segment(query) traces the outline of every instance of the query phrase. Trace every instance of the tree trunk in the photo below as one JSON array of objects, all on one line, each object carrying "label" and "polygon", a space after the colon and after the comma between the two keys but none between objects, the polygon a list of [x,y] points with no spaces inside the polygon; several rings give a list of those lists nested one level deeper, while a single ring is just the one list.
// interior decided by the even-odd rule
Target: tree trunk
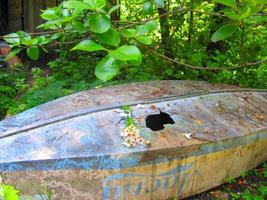
[{"label": "tree trunk", "polygon": [[191,44],[193,31],[194,21],[194,15],[193,8],[194,0],[191,0],[190,10],[191,8],[190,15],[189,24],[188,37],[188,41],[189,45]]},{"label": "tree trunk", "polygon": [[[120,8],[119,8],[111,14],[111,19],[112,21],[116,21],[117,22],[113,24],[116,26],[118,26],[120,18]],[[120,0],[110,0],[110,7],[112,8],[114,6],[118,5],[120,2]]]},{"label": "tree trunk", "polygon": [[168,19],[166,7],[166,4],[164,8],[158,8],[158,12],[159,16],[161,16],[159,20],[160,24],[161,36],[161,43],[163,47],[164,51],[164,55],[168,57],[173,58],[172,50],[171,45],[170,33],[170,29]]}]

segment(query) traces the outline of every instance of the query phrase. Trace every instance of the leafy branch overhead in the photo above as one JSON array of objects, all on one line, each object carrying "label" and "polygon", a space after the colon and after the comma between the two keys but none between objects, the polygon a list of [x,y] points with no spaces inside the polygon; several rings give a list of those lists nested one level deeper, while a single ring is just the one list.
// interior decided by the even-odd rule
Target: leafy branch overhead
[{"label": "leafy branch overhead", "polygon": [[149,34],[157,29],[157,22],[153,21],[149,21],[144,24],[135,26],[130,29],[117,27],[112,24],[111,15],[119,6],[115,6],[110,9],[107,9],[106,0],[66,0],[56,7],[44,10],[41,16],[46,22],[38,26],[39,29],[55,31],[44,35],[33,37],[33,35],[23,31],[19,31],[15,33],[9,34],[4,37],[5,41],[14,49],[6,59],[9,59],[20,52],[25,49],[29,58],[36,61],[40,55],[40,50],[47,52],[45,45],[56,42],[65,43],[68,35],[76,34],[80,41],[77,45],[72,48],[71,51],[75,50],[91,52],[98,52],[102,53],[103,59],[97,64],[95,73],[97,77],[103,81],[107,81],[113,78],[120,70],[123,66],[139,66],[142,62],[142,54],[139,48],[138,49],[139,44],[148,45],[152,45],[152,40],[149,36]]},{"label": "leafy branch overhead", "polygon": [[[46,9],[42,12],[41,16],[46,22],[36,27],[45,31],[37,33],[28,33],[24,31],[20,31],[3,36],[5,40],[12,48],[12,52],[6,57],[6,61],[24,50],[31,60],[38,60],[42,52],[48,52],[48,45],[57,45],[61,46],[67,43],[72,45],[70,51],[78,51],[91,53],[100,59],[95,65],[95,75],[104,82],[110,80],[120,73],[121,69],[127,69],[141,65],[144,57],[141,51],[141,46],[146,49],[166,60],[179,65],[193,69],[204,70],[224,70],[225,66],[221,67],[193,66],[183,61],[177,60],[173,55],[169,56],[169,49],[173,48],[183,42],[184,37],[181,37],[179,42],[173,44],[169,42],[169,37],[175,37],[183,23],[179,24],[174,27],[168,27],[168,23],[180,19],[181,15],[186,15],[186,12],[190,14],[188,33],[188,41],[190,44],[192,32],[194,26],[193,19],[193,12],[200,13],[209,14],[225,18],[222,24],[216,23],[216,31],[212,31],[212,36],[208,35],[208,40],[214,42],[225,40],[234,35],[238,35],[240,65],[236,66],[231,65],[230,69],[234,69],[246,66],[253,66],[266,61],[266,60],[249,63],[244,60],[244,53],[243,46],[245,39],[245,32],[251,23],[250,20],[255,18],[255,15],[259,14],[267,4],[267,0],[244,0],[240,1],[232,0],[214,0],[215,5],[219,5],[223,8],[217,13],[206,12],[202,7],[208,2],[201,3],[201,6],[196,6],[199,10],[194,8],[196,1],[184,1],[178,4],[179,6],[174,7],[164,0],[143,0],[141,6],[143,10],[140,12],[144,20],[124,22],[119,19],[116,20],[111,17],[121,8],[119,4],[111,6],[109,1],[103,0],[65,0],[56,7]],[[157,43],[159,37],[162,41],[163,51],[168,53],[159,54],[154,47],[150,48],[145,46]],[[183,10],[185,4],[191,9]],[[173,7],[167,12],[167,7]],[[160,24],[160,31],[158,28],[158,20]],[[70,41],[69,38],[76,39]]]},{"label": "leafy branch overhead", "polygon": [[[242,4],[235,0],[213,0],[216,2],[225,6],[225,9],[222,10],[223,14],[228,18],[229,18],[229,23],[222,25],[212,36],[212,41],[215,42],[222,40],[224,40],[230,36],[238,30],[239,28],[244,30],[246,20],[248,20],[260,11],[267,2],[266,0],[252,0],[242,1]],[[243,39],[242,37],[241,40]]]}]

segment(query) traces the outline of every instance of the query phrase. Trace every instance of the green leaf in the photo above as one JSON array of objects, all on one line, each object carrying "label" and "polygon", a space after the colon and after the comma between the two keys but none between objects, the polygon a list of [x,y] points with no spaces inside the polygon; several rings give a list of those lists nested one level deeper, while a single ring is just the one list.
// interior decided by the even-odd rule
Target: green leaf
[{"label": "green leaf", "polygon": [[94,10],[104,8],[106,4],[106,0],[84,0],[85,3],[89,5],[90,9]]},{"label": "green leaf", "polygon": [[58,33],[53,34],[50,38],[51,40],[55,40],[65,35],[63,34],[65,33],[60,32]]},{"label": "green leaf", "polygon": [[63,7],[73,9],[83,10],[90,9],[90,6],[87,4],[81,1],[73,0],[69,0],[71,1],[66,1],[63,3]]},{"label": "green leaf", "polygon": [[36,46],[32,47],[31,47],[27,49],[27,54],[30,59],[34,60],[38,60],[40,55],[40,52],[38,47]]},{"label": "green leaf", "polygon": [[152,41],[149,37],[145,36],[138,36],[137,39],[140,43],[147,45],[151,45],[152,43]]},{"label": "green leaf", "polygon": [[149,31],[146,25],[140,25],[136,27],[136,34],[139,35],[144,35],[148,33],[149,33]]},{"label": "green leaf", "polygon": [[132,38],[136,37],[136,29],[125,29],[119,32],[125,37],[128,38]]},{"label": "green leaf", "polygon": [[100,45],[91,40],[84,40],[77,45],[71,49],[71,51],[74,50],[79,50],[91,52],[102,50],[106,50],[105,49],[102,45]]},{"label": "green leaf", "polygon": [[239,27],[238,24],[228,24],[221,26],[213,35],[211,40],[214,42],[215,42],[226,39],[228,37],[234,33]]},{"label": "green leaf", "polygon": [[267,16],[252,16],[252,18],[256,23],[267,22]]},{"label": "green leaf", "polygon": [[20,43],[27,46],[28,44],[29,46],[32,42],[32,38],[31,35],[27,33],[24,31],[17,31],[16,33],[20,38]]},{"label": "green leaf", "polygon": [[137,26],[136,29],[136,34],[139,35],[144,35],[150,32],[152,32],[157,29],[158,25],[155,21],[151,21],[149,22],[145,23],[147,24]]},{"label": "green leaf", "polygon": [[256,2],[259,4],[267,4],[267,0],[257,0]]},{"label": "green leaf", "polygon": [[150,21],[145,24],[145,25],[149,31],[150,32],[151,32],[155,31],[158,27],[158,23],[154,21]]},{"label": "green leaf", "polygon": [[108,45],[117,47],[120,43],[121,40],[120,35],[115,29],[112,28],[110,29],[106,32],[101,34],[96,34],[96,38],[101,42]]},{"label": "green leaf", "polygon": [[12,58],[20,52],[23,50],[19,48],[16,49],[12,50],[7,56],[5,59],[5,61],[7,61]]},{"label": "green leaf", "polygon": [[134,60],[129,60],[128,63],[133,66],[140,66],[142,62],[142,54],[141,54]]},{"label": "green leaf", "polygon": [[111,28],[111,23],[110,19],[106,16],[102,14],[94,14],[92,15],[91,15],[89,19],[90,29],[92,32],[99,33],[103,33],[107,31]]},{"label": "green leaf", "polygon": [[228,6],[232,8],[237,9],[237,5],[236,0],[215,0],[215,2]]},{"label": "green leaf", "polygon": [[48,20],[52,20],[58,18],[59,16],[56,10],[54,9],[49,8],[46,10],[40,15],[43,19]]},{"label": "green leaf", "polygon": [[143,11],[145,15],[148,15],[153,13],[153,3],[152,5],[151,1],[146,1],[145,3],[144,1],[143,7]]},{"label": "green leaf", "polygon": [[106,56],[103,60],[98,63],[96,67],[95,74],[99,79],[106,82],[107,81],[111,79],[119,72],[121,67],[123,63],[123,62],[116,60],[113,58],[109,56]]},{"label": "green leaf", "polygon": [[112,7],[108,12],[109,16],[111,14],[115,11],[120,8],[121,5],[116,5]]},{"label": "green leaf", "polygon": [[36,46],[40,45],[44,45],[50,43],[52,41],[51,38],[48,38],[44,36],[40,36],[38,37],[37,37],[33,39],[32,40],[32,45]]},{"label": "green leaf", "polygon": [[85,26],[84,25],[84,24],[79,21],[73,21],[72,24],[75,29],[76,30],[81,33],[84,33],[86,30]]},{"label": "green leaf", "polygon": [[244,19],[250,17],[252,13],[251,14],[252,10],[251,7],[246,7],[245,9],[241,9],[241,16],[240,14],[241,19]]},{"label": "green leaf", "polygon": [[165,1],[163,0],[154,0],[155,3],[158,7],[163,8],[165,5]]},{"label": "green leaf", "polygon": [[10,33],[12,34],[5,35],[4,38],[5,41],[10,44],[19,44],[20,42],[20,38],[18,34],[16,33]]},{"label": "green leaf", "polygon": [[225,10],[223,11],[225,15],[229,18],[233,20],[240,21],[241,20],[241,16],[235,12],[231,10]]},{"label": "green leaf", "polygon": [[63,8],[61,12],[64,17],[67,17],[71,15],[70,10],[65,8],[64,10]]},{"label": "green leaf", "polygon": [[2,185],[0,183],[0,197],[4,197],[4,190]]},{"label": "green leaf", "polygon": [[135,46],[131,45],[133,46],[124,46],[120,47],[117,49],[109,52],[109,54],[112,58],[123,61],[135,60],[138,59],[138,58],[141,54],[140,50]]},{"label": "green leaf", "polygon": [[14,188],[14,187],[6,185],[3,185],[2,188],[3,188],[4,200],[19,200],[19,195],[18,197],[19,191]]}]

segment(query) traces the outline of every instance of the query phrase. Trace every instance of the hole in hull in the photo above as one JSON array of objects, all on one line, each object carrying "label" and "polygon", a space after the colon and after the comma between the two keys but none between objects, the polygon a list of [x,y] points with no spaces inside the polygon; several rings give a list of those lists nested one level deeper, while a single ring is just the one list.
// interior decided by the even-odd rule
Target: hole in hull
[{"label": "hole in hull", "polygon": [[162,130],[164,129],[164,125],[167,124],[173,124],[175,123],[172,118],[171,118],[169,114],[159,111],[161,112],[159,114],[151,115],[147,116],[146,121],[146,126],[152,130],[153,131],[157,131]]}]

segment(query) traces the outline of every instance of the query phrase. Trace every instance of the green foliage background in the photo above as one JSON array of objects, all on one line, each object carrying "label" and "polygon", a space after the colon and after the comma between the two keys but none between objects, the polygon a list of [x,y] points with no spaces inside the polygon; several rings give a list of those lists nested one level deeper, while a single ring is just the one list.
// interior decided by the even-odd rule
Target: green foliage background
[{"label": "green foliage background", "polygon": [[[35,61],[48,49],[58,57],[45,65],[38,66],[36,61],[32,70],[26,70],[27,66],[14,68],[0,67],[0,117],[17,113],[53,99],[78,91],[115,84],[136,81],[159,80],[165,79],[194,80],[202,80],[212,82],[220,82],[238,85],[244,87],[267,88],[267,65],[265,61],[252,66],[246,66],[246,63],[252,63],[267,60],[267,31],[266,0],[225,0],[206,1],[182,0],[133,0],[129,1],[123,0],[117,1],[120,6],[114,5],[114,1],[66,0],[57,7],[45,10],[41,16],[46,22],[39,27],[47,31],[55,31],[55,33],[36,36],[21,31],[10,34],[4,38],[13,48],[10,57],[15,54],[26,54],[30,59]],[[209,69],[193,69],[182,63]],[[65,15],[66,11],[73,14]],[[233,65],[239,67],[232,69]],[[48,45],[53,44],[53,49]],[[211,71],[210,68],[217,68]]]}]

